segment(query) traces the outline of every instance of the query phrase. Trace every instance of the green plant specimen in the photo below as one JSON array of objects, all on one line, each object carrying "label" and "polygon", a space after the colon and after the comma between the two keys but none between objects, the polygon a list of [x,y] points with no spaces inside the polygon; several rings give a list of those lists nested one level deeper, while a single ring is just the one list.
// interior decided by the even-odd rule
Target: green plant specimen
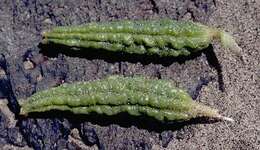
[{"label": "green plant specimen", "polygon": [[58,87],[36,93],[19,104],[21,105],[20,115],[27,115],[33,112],[43,112],[53,110],[69,111],[75,114],[89,114],[94,112],[99,114],[114,115],[124,112],[134,116],[146,115],[154,118],[160,121],[184,121],[198,117],[207,117],[222,120],[227,120],[232,121],[232,119],[221,116],[216,109],[213,109],[200,103],[193,101],[191,97],[184,91],[175,87],[172,83],[166,80],[150,79],[139,76],[133,77],[112,76],[102,79],[93,81],[70,84],[64,84]]},{"label": "green plant specimen", "polygon": [[236,53],[240,54],[240,49],[233,38],[227,33],[218,29],[206,26],[199,23],[195,23],[190,21],[177,21],[169,19],[162,19],[158,20],[150,20],[144,21],[140,20],[136,21],[129,21],[125,20],[121,21],[105,22],[95,22],[77,26],[70,26],[56,27],[49,31],[45,31],[42,33],[43,37],[43,43],[47,43],[51,42],[57,44],[61,44],[73,47],[80,47],[94,49],[102,49],[112,51],[131,53],[136,54],[143,54],[165,56],[186,56],[206,48],[211,44],[214,39],[220,40],[224,47],[231,48]]}]

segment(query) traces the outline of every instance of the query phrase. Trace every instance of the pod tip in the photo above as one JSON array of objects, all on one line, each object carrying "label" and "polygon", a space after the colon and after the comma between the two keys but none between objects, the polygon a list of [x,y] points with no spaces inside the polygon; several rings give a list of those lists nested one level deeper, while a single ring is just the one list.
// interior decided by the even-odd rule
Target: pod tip
[{"label": "pod tip", "polygon": [[25,110],[23,106],[25,105],[25,100],[19,100],[18,102],[20,106],[20,110],[19,115],[22,116],[27,116],[28,114]]},{"label": "pod tip", "polygon": [[48,31],[43,31],[42,30],[41,35],[43,38],[41,43],[44,44],[48,44],[48,42],[47,35]]},{"label": "pod tip", "polygon": [[29,115],[23,110],[25,109],[21,108],[20,111],[19,115],[22,116],[27,117]]},{"label": "pod tip", "polygon": [[234,119],[227,117],[219,115],[215,118],[219,119],[223,121],[235,122]]},{"label": "pod tip", "polygon": [[46,35],[49,31],[47,30],[45,30],[41,32],[41,34],[44,38]]},{"label": "pod tip", "polygon": [[244,58],[242,54],[242,48],[238,46],[238,45],[234,39],[229,33],[223,31],[222,30],[220,34],[220,38],[222,45],[226,48],[228,48],[232,50],[236,55],[241,57],[242,61],[244,61]]}]

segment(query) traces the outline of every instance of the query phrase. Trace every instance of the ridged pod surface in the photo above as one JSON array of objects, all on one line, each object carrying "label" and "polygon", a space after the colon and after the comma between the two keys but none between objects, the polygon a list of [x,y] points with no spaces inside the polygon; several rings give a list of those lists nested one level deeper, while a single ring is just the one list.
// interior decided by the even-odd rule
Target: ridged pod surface
[{"label": "ridged pod surface", "polygon": [[139,76],[133,77],[112,76],[102,79],[93,81],[70,84],[64,84],[58,87],[36,93],[20,103],[21,106],[20,115],[27,115],[33,112],[43,112],[51,110],[71,111],[72,113],[79,114],[89,114],[94,112],[99,114],[114,115],[125,112],[135,116],[146,115],[154,118],[160,121],[183,121],[198,117],[211,117],[219,119],[227,119],[219,115],[216,110],[192,100],[192,98],[184,91],[173,86],[173,84],[166,80],[150,79]]},{"label": "ridged pod surface", "polygon": [[95,22],[77,26],[72,26],[56,27],[49,31],[44,31],[42,34],[44,38],[42,43],[46,43],[53,42],[51,43],[61,44],[73,47],[80,47],[94,49],[102,49],[112,51],[120,51],[128,53],[153,55],[154,54],[161,56],[172,56],[189,55],[194,52],[207,48],[213,39],[220,39],[224,46],[234,49],[239,49],[239,48],[231,36],[224,32],[217,29],[208,27],[199,23],[195,23],[190,21],[177,21],[169,19],[161,19],[159,20],[152,20],[142,21],[144,20],[130,21],[126,20],[109,22]]}]

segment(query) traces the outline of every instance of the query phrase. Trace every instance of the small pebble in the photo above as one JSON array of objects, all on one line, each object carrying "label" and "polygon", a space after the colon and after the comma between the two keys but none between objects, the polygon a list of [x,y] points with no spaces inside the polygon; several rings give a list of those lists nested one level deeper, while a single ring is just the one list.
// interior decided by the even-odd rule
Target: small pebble
[{"label": "small pebble", "polygon": [[6,76],[6,74],[5,69],[4,71],[1,67],[0,69],[0,78],[5,78]]},{"label": "small pebble", "polygon": [[27,60],[23,62],[24,67],[26,70],[30,70],[34,68],[35,67],[33,63],[29,60]]},{"label": "small pebble", "polygon": [[36,77],[37,82],[39,82],[43,80],[43,76],[41,74]]}]

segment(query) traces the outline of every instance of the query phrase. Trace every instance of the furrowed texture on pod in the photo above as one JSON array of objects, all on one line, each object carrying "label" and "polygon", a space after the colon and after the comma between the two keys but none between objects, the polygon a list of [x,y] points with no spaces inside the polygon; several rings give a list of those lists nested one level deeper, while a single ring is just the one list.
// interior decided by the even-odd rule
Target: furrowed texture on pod
[{"label": "furrowed texture on pod", "polygon": [[102,79],[93,81],[70,84],[64,84],[58,87],[36,93],[20,103],[21,106],[20,115],[27,115],[33,112],[43,112],[52,110],[69,111],[75,114],[88,114],[93,113],[109,115],[115,115],[124,112],[134,116],[146,115],[154,118],[160,121],[184,121],[198,117],[205,117],[214,118],[220,120],[225,120],[232,121],[232,119],[221,116],[216,109],[214,109],[194,101],[192,99],[186,92],[173,86],[173,84],[166,80],[150,79],[139,76],[133,77],[112,76]]},{"label": "furrowed texture on pod", "polygon": [[138,54],[143,54],[165,56],[185,56],[206,48],[211,44],[214,39],[220,40],[224,47],[232,49],[236,54],[240,54],[240,49],[233,38],[226,32],[197,23],[189,21],[177,21],[169,19],[163,19],[159,20],[149,20],[145,21],[141,20],[135,21],[129,21],[125,20],[121,21],[108,22],[88,23],[84,25],[56,27],[49,31],[45,31],[42,33],[43,37],[43,43],[47,43],[52,42],[52,43],[65,45],[73,47],[80,47],[94,49],[102,49],[110,51],[117,51]]}]

